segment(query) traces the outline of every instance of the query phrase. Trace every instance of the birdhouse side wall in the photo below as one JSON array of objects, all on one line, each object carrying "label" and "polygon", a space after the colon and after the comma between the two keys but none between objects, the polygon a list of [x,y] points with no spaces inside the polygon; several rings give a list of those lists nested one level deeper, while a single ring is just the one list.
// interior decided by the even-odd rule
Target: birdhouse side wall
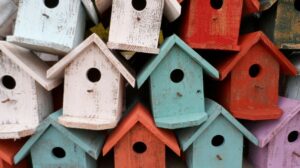
[{"label": "birdhouse side wall", "polygon": [[[128,1],[126,0],[114,0],[112,6],[112,10],[110,27],[109,36],[109,42],[119,44],[123,44],[131,46],[136,46],[152,48],[157,48],[161,24],[164,5],[164,0],[143,0],[139,1],[133,0]],[[143,2],[145,2],[145,8],[141,10],[136,10],[133,5],[134,4],[138,5]]]},{"label": "birdhouse side wall", "polygon": [[164,144],[150,132],[141,124],[137,123],[117,144],[114,148],[114,153],[115,157],[114,160],[116,168],[137,168],[141,167],[146,168],[165,168],[166,163],[165,162],[165,144]]},{"label": "birdhouse side wall", "polygon": [[31,153],[32,161],[33,168],[38,168],[42,167],[45,168],[62,167],[66,168],[81,167],[86,168],[86,155],[84,151],[80,147],[75,144],[67,137],[61,133],[53,127],[50,127],[34,145],[31,149]]},{"label": "birdhouse side wall", "polygon": [[203,71],[201,66],[193,60],[179,47],[176,46],[170,50],[167,56],[163,59],[155,70],[151,73],[150,80],[151,100],[154,118],[158,117],[177,116],[175,115],[182,116],[187,113],[189,114],[205,112],[204,103],[203,76]]},{"label": "birdhouse side wall", "polygon": [[96,45],[91,45],[81,52],[79,57],[74,60],[65,70],[64,98],[64,105],[63,103],[64,111],[64,115],[76,117],[109,119],[113,119],[117,118],[120,113],[120,109],[118,109],[119,95],[120,90],[121,75],[120,73]]},{"label": "birdhouse side wall", "polygon": [[15,3],[13,1],[9,0],[2,0],[0,3],[0,37],[4,37],[10,33],[12,33],[13,22],[16,16],[17,11],[17,7]]},{"label": "birdhouse side wall", "polygon": [[284,92],[286,93],[284,93],[285,95],[284,96],[288,98],[300,100],[300,92],[299,94],[300,88],[299,89],[300,85],[300,76],[297,75],[297,76],[288,77],[286,81],[286,86]]},{"label": "birdhouse side wall", "polygon": [[231,100],[232,108],[236,108],[238,109],[246,107],[264,107],[264,108],[277,105],[278,99],[278,95],[279,79],[280,69],[279,64],[272,54],[272,53],[268,51],[262,43],[258,43],[249,50],[246,56],[243,57],[231,72]]},{"label": "birdhouse side wall", "polygon": [[38,116],[38,121],[39,123],[43,121],[49,114],[53,112],[53,101],[51,92],[48,91],[42,87],[39,83],[35,82],[37,98]]},{"label": "birdhouse side wall", "polygon": [[[222,1],[221,8],[218,4],[218,1],[214,0],[208,1],[198,0],[194,0],[188,2],[186,6],[186,10],[183,10],[182,26],[181,28],[180,37],[193,48],[214,49],[225,49],[232,50],[237,46],[239,34],[240,25],[242,12],[243,1],[239,0],[232,0]],[[214,2],[217,8],[212,6]]]},{"label": "birdhouse side wall", "polygon": [[0,99],[1,97],[0,110],[3,112],[0,118],[1,125],[18,124],[26,125],[29,127],[33,127],[37,126],[39,121],[38,104],[37,88],[35,80],[25,72],[17,65],[11,61],[8,57],[3,54],[5,53],[0,53],[0,66],[1,64],[0,78],[1,82],[0,87]]},{"label": "birdhouse side wall", "polygon": [[[202,165],[202,167],[223,167],[240,168],[242,167],[243,151],[243,136],[238,129],[234,126],[226,119],[222,116],[218,116],[213,123],[194,141],[193,148],[193,165],[198,165],[196,166]],[[222,138],[223,136],[223,144],[222,142]]]},{"label": "birdhouse side wall", "polygon": [[256,168],[268,168],[268,150],[268,144],[263,148],[261,148],[250,143],[249,142],[249,146],[248,161]]}]

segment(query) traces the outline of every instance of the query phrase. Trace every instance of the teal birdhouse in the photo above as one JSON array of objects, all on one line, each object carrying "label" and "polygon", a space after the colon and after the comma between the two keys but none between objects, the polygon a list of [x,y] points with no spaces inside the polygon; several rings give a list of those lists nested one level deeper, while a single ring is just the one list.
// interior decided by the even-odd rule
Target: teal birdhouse
[{"label": "teal birdhouse", "polygon": [[32,161],[33,168],[44,168],[48,167],[55,168],[69,168],[73,167],[88,168],[97,168],[97,161],[96,161],[100,154],[105,138],[105,134],[100,132],[91,131],[75,129],[69,129],[62,126],[58,124],[57,119],[61,114],[61,110],[50,115],[38,128],[36,132],[24,145],[19,152],[15,155],[14,160],[15,163],[19,163],[22,159],[30,153]]},{"label": "teal birdhouse", "polygon": [[207,119],[207,115],[205,111],[203,81],[203,70],[213,78],[218,78],[219,74],[217,70],[186,44],[181,39],[175,35],[173,35],[166,39],[162,46],[159,54],[150,61],[137,77],[137,84],[139,88],[143,85],[148,78],[150,78],[150,86],[152,109],[156,125],[162,128],[172,129],[188,127],[198,125],[205,121]]},{"label": "teal birdhouse", "polygon": [[19,0],[19,6],[13,36],[8,36],[6,41],[12,42],[29,49],[49,53],[60,55],[64,55],[69,52],[72,48],[76,46],[83,40],[85,31],[85,24],[86,12],[92,19],[95,24],[97,24],[98,20],[94,7],[90,4],[92,0]]},{"label": "teal birdhouse", "polygon": [[200,164],[201,167],[212,168],[222,167],[223,168],[242,168],[243,146],[243,138],[244,136],[255,145],[258,145],[258,139],[253,135],[232,116],[220,105],[210,99],[206,99],[205,101],[208,117],[206,122],[199,126],[185,129],[181,129],[176,132],[180,145],[182,149],[185,153],[187,164],[189,168],[198,168]]}]

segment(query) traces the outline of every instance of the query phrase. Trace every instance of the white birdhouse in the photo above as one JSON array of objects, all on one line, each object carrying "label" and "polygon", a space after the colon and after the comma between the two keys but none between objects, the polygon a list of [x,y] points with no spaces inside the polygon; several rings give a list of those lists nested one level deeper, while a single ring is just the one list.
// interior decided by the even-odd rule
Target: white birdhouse
[{"label": "white birdhouse", "polygon": [[15,20],[17,11],[17,7],[16,3],[11,0],[1,0],[0,3],[0,38],[2,39],[12,32],[14,20]]},{"label": "white birdhouse", "polygon": [[86,13],[83,6],[85,6],[89,15],[96,24],[98,22],[95,10],[90,4],[90,0],[82,0],[83,4],[80,0],[19,0],[19,7],[13,36],[8,36],[7,41],[9,41],[30,49],[42,52],[46,52],[59,55],[63,55],[69,52],[69,51],[83,40],[85,31],[85,17]]},{"label": "white birdhouse", "polygon": [[109,50],[104,42],[95,34],[93,34],[67,55],[47,71],[47,77],[51,79],[62,77],[64,74],[64,87],[63,110],[63,115],[59,118],[59,122],[66,127],[86,129],[96,130],[100,130],[114,128],[117,124],[120,118],[123,107],[123,96],[125,87],[124,82],[124,78],[134,87],[135,83],[135,79],[131,72],[120,62],[119,57],[117,57]]},{"label": "white birdhouse", "polygon": [[52,110],[52,102],[51,93],[47,91],[57,86],[62,82],[59,80],[50,80],[46,79],[46,71],[49,67],[35,55],[30,51],[26,49],[1,40],[0,45],[0,113],[0,139],[19,138],[33,134],[36,128],[39,124]]}]

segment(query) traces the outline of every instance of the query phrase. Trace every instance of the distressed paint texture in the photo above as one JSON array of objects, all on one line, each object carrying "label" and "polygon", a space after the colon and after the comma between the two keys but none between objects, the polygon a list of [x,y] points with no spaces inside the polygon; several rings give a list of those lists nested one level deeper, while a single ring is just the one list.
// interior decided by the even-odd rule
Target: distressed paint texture
[{"label": "distressed paint texture", "polygon": [[16,4],[11,0],[1,0],[0,3],[0,38],[2,38],[11,33],[12,33],[13,25],[14,21],[16,17],[17,9],[18,9]]}]

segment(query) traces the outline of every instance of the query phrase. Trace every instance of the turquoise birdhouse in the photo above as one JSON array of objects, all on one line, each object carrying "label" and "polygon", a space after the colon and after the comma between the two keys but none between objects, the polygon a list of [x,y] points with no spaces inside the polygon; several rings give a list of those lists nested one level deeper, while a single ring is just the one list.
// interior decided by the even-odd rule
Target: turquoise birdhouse
[{"label": "turquoise birdhouse", "polygon": [[253,135],[243,126],[228,112],[220,105],[213,101],[209,99],[205,99],[205,103],[207,111],[208,117],[206,122],[199,126],[183,129],[177,130],[176,132],[180,145],[182,149],[185,153],[187,164],[189,168],[198,168],[200,164],[201,167],[214,168],[222,167],[223,168],[241,168],[243,159],[243,146],[244,136],[251,142],[256,145],[258,145],[258,139]]},{"label": "turquoise birdhouse", "polygon": [[85,25],[86,11],[96,25],[98,21],[95,9],[92,4],[90,6],[91,0],[19,0],[19,6],[13,36],[8,36],[6,41],[12,42],[29,49],[37,51],[60,55],[64,55],[69,52],[72,48],[76,46],[83,40],[85,31]]},{"label": "turquoise birdhouse", "polygon": [[69,129],[62,126],[58,124],[57,119],[61,114],[61,110],[50,115],[38,128],[36,132],[24,145],[19,152],[15,155],[14,160],[15,163],[19,163],[24,157],[26,157],[30,152],[32,161],[33,168],[44,168],[48,167],[57,168],[77,167],[84,168],[97,168],[97,161],[96,161],[100,154],[105,138],[105,134],[100,132],[75,129]]},{"label": "turquoise birdhouse", "polygon": [[203,71],[204,71],[213,78],[218,78],[219,74],[217,70],[186,44],[176,35],[172,35],[171,37],[167,38],[161,47],[161,52],[150,61],[137,77],[137,85],[139,89],[149,77],[150,79],[150,86],[152,109],[156,125],[161,128],[174,129],[188,127],[198,125],[205,121],[207,119],[207,115],[205,111],[203,81]]}]

